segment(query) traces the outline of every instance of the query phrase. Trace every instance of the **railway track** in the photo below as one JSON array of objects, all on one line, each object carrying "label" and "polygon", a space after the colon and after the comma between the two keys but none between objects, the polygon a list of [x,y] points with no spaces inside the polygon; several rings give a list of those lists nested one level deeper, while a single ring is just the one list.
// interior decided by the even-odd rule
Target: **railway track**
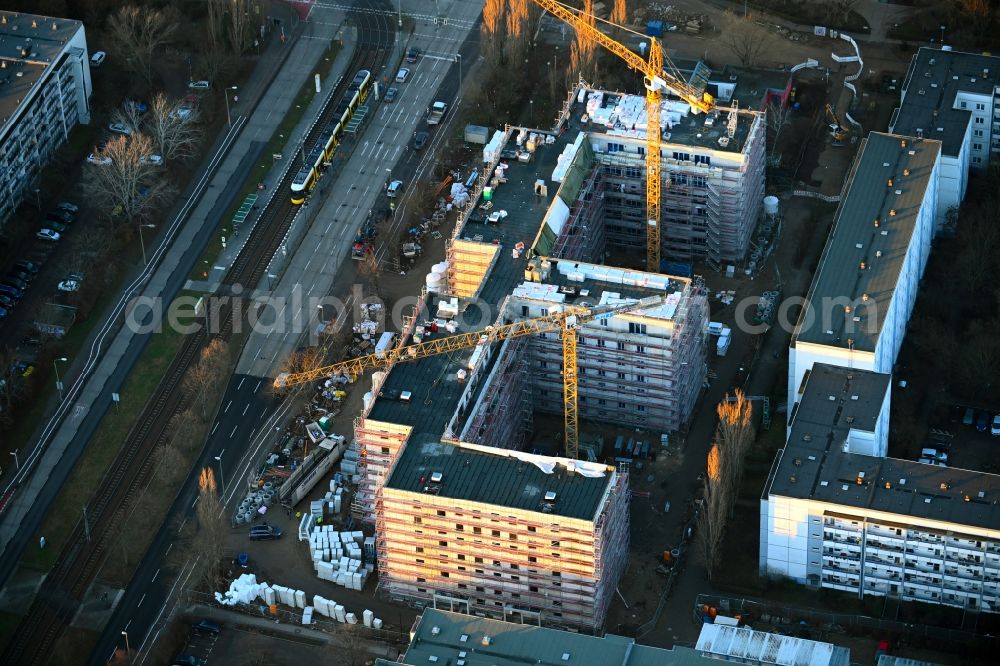
[{"label": "railway track", "polygon": [[[155,459],[153,452],[166,438],[167,425],[172,417],[190,405],[190,399],[182,389],[183,379],[189,367],[196,363],[202,349],[213,338],[228,339],[234,327],[232,303],[227,300],[212,331],[201,329],[187,336],[152,397],[129,433],[95,495],[88,504],[88,524],[78,522],[51,571],[44,580],[32,604],[0,658],[3,664],[45,664],[52,655],[55,645],[76,614],[99,570],[121,516],[151,476]],[[290,203],[290,184],[297,170],[289,168],[222,283],[224,291],[232,291],[236,285],[252,287],[260,281],[270,259],[286,235],[298,209]],[[306,146],[314,143],[332,116],[336,104],[358,69],[370,69],[375,77],[393,44],[395,26],[385,13],[358,12],[353,15],[358,27],[358,44],[346,71],[306,138]],[[378,0],[359,0],[355,5],[370,8],[383,4]]]}]

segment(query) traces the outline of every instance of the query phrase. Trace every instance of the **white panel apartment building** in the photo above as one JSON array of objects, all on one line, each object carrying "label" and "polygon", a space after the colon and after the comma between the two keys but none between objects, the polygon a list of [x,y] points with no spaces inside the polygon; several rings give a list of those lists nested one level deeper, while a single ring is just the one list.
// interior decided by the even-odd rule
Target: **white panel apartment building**
[{"label": "white panel apartment building", "polygon": [[919,601],[993,612],[1000,612],[1000,476],[979,472],[845,452],[851,439],[866,435],[874,439],[888,400],[889,376],[841,367],[817,366],[809,377],[785,448],[778,453],[761,498],[759,568],[761,575],[790,579],[803,584],[863,595],[891,596],[908,601]]},{"label": "white panel apartment building", "polygon": [[[827,363],[891,374],[915,300],[919,283],[929,256],[938,208],[936,183],[941,142],[872,132],[866,138],[845,184],[845,193],[792,340],[789,355],[788,404],[789,414],[813,363]],[[855,451],[884,457],[885,449]]]},{"label": "white panel apartment building", "polygon": [[975,54],[923,47],[914,55],[902,86],[900,106],[894,112],[889,125],[889,132],[938,140],[942,142],[938,206],[939,224],[943,222],[948,209],[959,205],[965,196],[970,169],[983,168],[1000,150],[1000,58]]},{"label": "white panel apartment building", "polygon": [[65,142],[76,123],[90,123],[89,100],[92,90],[86,38],[83,24],[79,21],[0,11],[0,171],[0,228],[35,185],[36,180],[56,149]]}]

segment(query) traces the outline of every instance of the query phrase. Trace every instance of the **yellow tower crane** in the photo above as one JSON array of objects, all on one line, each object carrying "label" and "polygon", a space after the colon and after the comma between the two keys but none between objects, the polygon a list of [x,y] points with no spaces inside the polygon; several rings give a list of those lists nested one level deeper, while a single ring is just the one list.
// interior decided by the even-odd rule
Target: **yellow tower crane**
[{"label": "yellow tower crane", "polygon": [[561,331],[564,356],[564,415],[566,456],[575,459],[578,454],[578,404],[576,331],[585,322],[658,306],[663,302],[663,296],[652,296],[621,305],[590,308],[569,305],[559,312],[540,317],[516,321],[508,324],[487,327],[479,331],[458,334],[388,350],[297,373],[280,373],[274,381],[274,388],[282,389],[314,381],[326,376],[343,374],[355,379],[365,371],[390,367],[398,362],[410,361],[519,337],[549,332]]},{"label": "yellow tower crane", "polygon": [[[646,270],[660,272],[661,239],[660,232],[661,172],[660,145],[660,110],[663,91],[669,91],[689,103],[695,112],[709,112],[714,106],[714,99],[708,92],[700,92],[685,82],[674,66],[670,65],[672,72],[664,70],[665,57],[659,41],[655,37],[640,35],[649,41],[649,52],[648,61],[587,22],[581,13],[555,0],[531,0],[538,6],[571,26],[586,39],[591,39],[624,61],[631,69],[643,73],[646,92],[647,131],[646,136],[646,164],[647,255]],[[608,22],[608,25],[632,32],[626,28]]]}]

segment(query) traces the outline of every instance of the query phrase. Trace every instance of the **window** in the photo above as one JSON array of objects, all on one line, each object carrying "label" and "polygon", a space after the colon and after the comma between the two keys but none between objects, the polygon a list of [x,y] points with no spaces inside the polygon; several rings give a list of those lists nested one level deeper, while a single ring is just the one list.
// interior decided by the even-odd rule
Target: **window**
[{"label": "window", "polygon": [[974,143],[972,144],[973,150],[982,150],[983,144],[981,143]]},{"label": "window", "polygon": [[977,164],[981,163],[981,158],[979,157],[973,157],[972,159],[972,163]]},{"label": "window", "polygon": [[546,361],[542,360],[539,364],[541,368],[546,368],[548,367],[548,363]]},{"label": "window", "polygon": [[[458,560],[463,561],[467,558],[466,557],[464,554],[458,554],[457,557]],[[460,570],[464,570],[464,567],[460,567]]]},{"label": "window", "polygon": [[441,576],[444,578],[449,578],[450,576],[449,572],[441,572]]},{"label": "window", "polygon": [[625,148],[624,144],[617,143],[613,143],[609,142],[607,149],[608,153],[623,152]]},{"label": "window", "polygon": [[421,521],[421,517],[417,516],[416,515],[413,519],[414,524],[421,524],[422,520]]},{"label": "window", "polygon": [[426,582],[426,579],[421,577],[417,577],[416,581],[419,583],[423,583]]},{"label": "window", "polygon": [[618,351],[624,351],[625,349],[625,343],[623,342],[617,342],[616,346]]},{"label": "window", "polygon": [[703,176],[691,176],[691,186],[699,188],[707,188],[707,183],[706,178]]},{"label": "window", "polygon": [[643,375],[636,375],[636,381],[640,383],[644,383],[645,381],[645,376]]},{"label": "window", "polygon": [[636,348],[636,352],[639,353],[645,353],[645,349],[644,345],[637,345]]},{"label": "window", "polygon": [[528,558],[528,562],[530,563],[534,563],[537,562],[537,557],[533,556],[529,556]]},{"label": "window", "polygon": [[606,375],[606,371],[602,369],[598,369],[598,371],[597,373],[599,377],[605,377]]},{"label": "window", "polygon": [[529,316],[529,307],[522,304],[521,309],[521,314],[524,318],[525,317]]},{"label": "window", "polygon": [[618,402],[618,408],[621,409],[625,409],[626,407],[626,403],[622,402]]},{"label": "window", "polygon": [[975,120],[975,124],[984,124],[985,120],[984,118],[980,117],[976,117]]},{"label": "window", "polygon": [[961,101],[960,104],[960,108],[965,109],[967,108],[967,102],[965,101]]},{"label": "window", "polygon": [[680,161],[690,161],[690,154],[675,151],[672,153],[673,159]]},{"label": "window", "polygon": [[694,155],[694,164],[701,164],[710,165],[712,159],[708,156],[698,155]]},{"label": "window", "polygon": [[388,455],[390,454],[390,450],[389,447],[381,447],[381,453],[384,455]]},{"label": "window", "polygon": [[982,111],[985,110],[985,104],[983,103],[976,103],[976,110]]},{"label": "window", "polygon": [[635,179],[639,179],[643,176],[642,169],[638,167],[629,166],[625,168],[625,176],[629,178]]},{"label": "window", "polygon": [[[597,347],[600,348],[605,348],[606,346],[606,340],[602,339],[598,339],[597,342]],[[605,320],[601,320],[602,324],[606,325],[607,321],[607,319],[603,319]]]},{"label": "window", "polygon": [[415,547],[415,552],[419,553],[423,553],[424,552],[424,548],[422,547]]},{"label": "window", "polygon": [[620,380],[625,380],[626,376],[627,375],[623,372],[618,372],[620,373],[617,373],[619,381]]},{"label": "window", "polygon": [[439,540],[439,546],[443,547],[447,547],[448,546],[448,542],[444,540]]},{"label": "window", "polygon": [[641,404],[637,404],[636,407],[637,411],[640,412],[645,412],[645,405]]},{"label": "window", "polygon": [[606,404],[606,400],[604,399],[598,399],[598,405],[601,406],[605,406]]},{"label": "window", "polygon": [[980,129],[975,129],[973,133],[975,137],[980,138],[984,136],[984,130]]},{"label": "window", "polygon": [[500,537],[500,531],[498,530],[492,530],[492,536],[495,537]]},{"label": "window", "polygon": [[645,335],[647,332],[647,327],[645,324],[641,324],[633,322],[629,322],[629,334],[638,334]]},{"label": "window", "polygon": [[536,532],[536,527],[532,526],[528,526],[527,531],[530,532]]},{"label": "window", "polygon": [[476,534],[481,534],[481,528],[477,526],[474,526],[473,529],[473,533]]},{"label": "window", "polygon": [[446,515],[444,510],[437,510],[437,515],[442,517]]}]

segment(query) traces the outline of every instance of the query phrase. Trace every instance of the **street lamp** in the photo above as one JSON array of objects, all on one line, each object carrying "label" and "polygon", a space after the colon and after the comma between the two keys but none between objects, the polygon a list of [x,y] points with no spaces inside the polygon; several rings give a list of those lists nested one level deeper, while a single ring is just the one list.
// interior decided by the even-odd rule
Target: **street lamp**
[{"label": "street lamp", "polygon": [[[227,123],[230,128],[232,124],[231,117],[230,108],[228,100],[228,90],[238,90],[238,86],[232,86],[226,90],[224,96],[225,103],[226,103],[227,119]],[[234,97],[234,103],[237,101],[238,97]]]},{"label": "street lamp", "polygon": [[222,461],[222,457],[224,453],[225,449],[223,449],[219,454],[213,458],[218,462],[220,478],[220,484],[223,498],[225,495],[225,486],[223,472]]},{"label": "street lamp", "polygon": [[131,666],[131,657],[127,631],[122,630],[121,634],[125,637],[126,654],[128,662]]},{"label": "street lamp", "polygon": [[399,28],[402,28],[401,9],[401,0],[397,0],[398,25]]},{"label": "street lamp", "polygon": [[944,25],[940,25],[941,36],[941,40],[940,42],[943,47],[944,43],[944,32],[946,28],[946,26]]},{"label": "street lamp", "polygon": [[139,236],[144,266],[148,265],[147,259],[142,232],[142,228],[154,229],[156,225],[152,224],[138,224]]},{"label": "street lamp", "polygon": [[456,58],[458,62],[459,70],[459,86],[461,86],[462,78],[463,78],[462,73],[462,58],[461,54],[456,53]]},{"label": "street lamp", "polygon": [[533,101],[533,99],[529,99],[530,111],[530,121],[533,127],[534,123]]},{"label": "street lamp", "polygon": [[59,393],[60,401],[61,403],[63,399],[63,385],[61,381],[59,376],[57,362],[66,362],[69,360],[65,357],[61,357],[53,361],[53,365],[56,379],[56,386]]},{"label": "street lamp", "polygon": [[19,470],[19,459],[18,457],[19,449],[15,449],[15,450],[10,452],[10,456],[11,455],[14,457],[15,461],[15,467],[16,471]]}]

